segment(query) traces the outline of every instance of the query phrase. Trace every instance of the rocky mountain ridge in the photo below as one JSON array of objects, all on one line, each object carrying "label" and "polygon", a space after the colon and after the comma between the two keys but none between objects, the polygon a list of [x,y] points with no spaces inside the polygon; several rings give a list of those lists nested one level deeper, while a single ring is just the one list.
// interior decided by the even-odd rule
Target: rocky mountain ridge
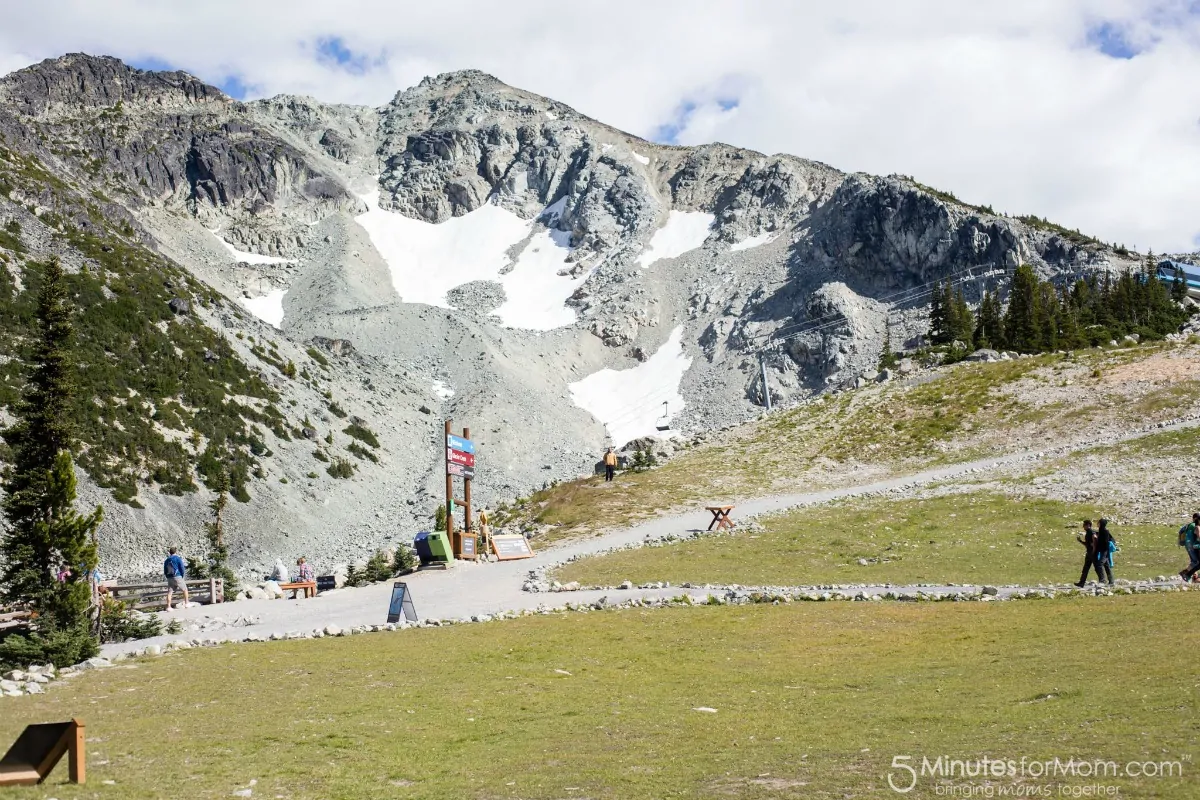
[{"label": "rocky mountain ridge", "polygon": [[[0,141],[15,165],[0,192],[0,222],[18,221],[28,246],[7,261],[17,281],[36,259],[56,251],[79,270],[97,262],[69,241],[73,233],[102,227],[184,269],[205,293],[192,321],[215,332],[279,394],[275,405],[299,438],[261,430],[260,470],[234,520],[246,533],[234,560],[246,570],[291,553],[308,553],[320,565],[342,562],[423,526],[440,493],[440,420],[452,416],[480,438],[482,467],[476,497],[493,502],[587,470],[605,443],[656,432],[656,419],[685,434],[726,426],[758,415],[764,402],[758,359],[765,359],[774,401],[782,406],[873,371],[888,325],[895,346],[915,342],[925,326],[921,286],[950,275],[969,277],[967,293],[1003,286],[1005,272],[1025,261],[1047,277],[1118,268],[1131,260],[1084,236],[975,209],[903,176],[848,175],[821,163],[716,144],[684,148],[648,142],[473,70],[427,78],[378,109],[330,104],[296,96],[240,103],[185,72],[141,72],[114,59],[74,54],[35,65],[0,79]],[[120,510],[108,525],[120,545],[103,554],[118,572],[154,562],[142,553],[171,540],[198,546],[202,498],[164,494],[143,454],[126,455],[142,509]],[[316,452],[350,446],[330,405],[348,408],[379,436],[380,446],[350,480],[327,478]],[[200,446],[180,444],[198,459]]]}]

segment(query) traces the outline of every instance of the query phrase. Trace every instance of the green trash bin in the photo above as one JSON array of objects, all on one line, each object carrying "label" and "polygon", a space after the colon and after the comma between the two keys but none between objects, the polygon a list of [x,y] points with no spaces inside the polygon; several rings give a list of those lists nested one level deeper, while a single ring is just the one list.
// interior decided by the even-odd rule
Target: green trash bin
[{"label": "green trash bin", "polygon": [[439,531],[431,534],[428,538],[428,542],[431,553],[435,560],[439,560],[449,562],[453,561],[453,554],[447,534],[443,531]]}]

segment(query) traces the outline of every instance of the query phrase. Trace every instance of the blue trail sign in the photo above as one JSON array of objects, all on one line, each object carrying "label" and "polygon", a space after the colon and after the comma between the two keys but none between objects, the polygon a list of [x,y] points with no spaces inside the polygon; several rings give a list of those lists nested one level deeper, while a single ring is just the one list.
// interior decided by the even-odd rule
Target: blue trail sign
[{"label": "blue trail sign", "polygon": [[475,446],[473,441],[457,436],[451,434],[447,436],[447,447],[464,453],[475,454]]}]

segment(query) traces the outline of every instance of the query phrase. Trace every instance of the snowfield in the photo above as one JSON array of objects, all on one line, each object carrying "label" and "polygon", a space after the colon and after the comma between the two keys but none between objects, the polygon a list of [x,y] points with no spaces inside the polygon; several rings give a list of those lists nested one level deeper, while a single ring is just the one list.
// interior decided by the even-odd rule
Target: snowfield
[{"label": "snowfield", "polygon": [[657,431],[656,424],[663,414],[663,403],[667,402],[668,420],[679,413],[686,407],[679,389],[681,380],[692,363],[692,358],[686,355],[682,343],[682,325],[673,330],[665,343],[645,362],[626,370],[603,369],[568,386],[573,403],[590,413],[604,424],[615,447],[620,448],[633,439],[650,435],[662,438],[673,437],[674,432]]},{"label": "snowfield", "polygon": [[636,152],[631,150],[634,159],[640,163],[644,165],[650,165],[650,158],[642,155]]},{"label": "snowfield", "polygon": [[709,235],[715,216],[704,212],[687,212],[671,210],[666,223],[654,233],[648,246],[639,256],[638,262],[643,268],[647,268],[659,260],[677,257],[704,244]]},{"label": "snowfield", "polygon": [[238,263],[254,265],[296,264],[297,260],[273,256],[262,255],[239,250],[219,236],[218,231],[210,230],[210,231]]},{"label": "snowfield", "polygon": [[542,230],[537,232],[521,254],[514,269],[498,278],[505,291],[506,301],[493,312],[508,327],[545,331],[573,324],[577,318],[574,311],[564,303],[586,279],[586,274],[575,279],[558,275],[558,271],[571,267],[565,260],[569,252],[570,233],[556,230]]},{"label": "snowfield", "polygon": [[240,303],[254,316],[278,329],[281,327],[284,316],[283,299],[287,293],[286,289],[271,290],[266,295],[256,298],[241,298]]},{"label": "snowfield", "polygon": [[742,251],[770,243],[777,237],[772,233],[763,233],[756,236],[749,237],[731,245],[729,250],[732,252]]},{"label": "snowfield", "polygon": [[[574,279],[558,275],[558,271],[569,266],[565,260],[570,251],[567,233],[542,228],[535,231],[535,224],[489,202],[465,215],[435,225],[381,209],[378,190],[362,196],[370,211],[355,218],[389,267],[394,288],[404,302],[451,308],[446,294],[457,286],[474,281],[495,281],[502,285],[507,300],[493,312],[509,327],[545,331],[575,323],[575,312],[563,304],[587,276]],[[501,274],[510,261],[506,251],[533,234],[511,271]],[[565,199],[543,211],[542,219],[560,213]]]}]

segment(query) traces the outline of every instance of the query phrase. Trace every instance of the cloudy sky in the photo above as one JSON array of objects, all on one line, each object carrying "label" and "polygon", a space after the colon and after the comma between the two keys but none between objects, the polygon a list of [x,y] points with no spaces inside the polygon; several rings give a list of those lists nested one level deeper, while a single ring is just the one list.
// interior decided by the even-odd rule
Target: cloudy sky
[{"label": "cloudy sky", "polygon": [[790,152],[850,171],[901,173],[1001,212],[1037,214],[1108,241],[1160,251],[1200,250],[1200,0],[608,0],[602,3],[541,0],[409,2],[405,0],[200,0],[0,0],[0,73],[72,51],[115,55],[144,68],[183,68],[243,99],[300,92],[326,100],[378,105],[424,76],[473,66],[646,138],[685,144],[718,140],[771,153]]}]

